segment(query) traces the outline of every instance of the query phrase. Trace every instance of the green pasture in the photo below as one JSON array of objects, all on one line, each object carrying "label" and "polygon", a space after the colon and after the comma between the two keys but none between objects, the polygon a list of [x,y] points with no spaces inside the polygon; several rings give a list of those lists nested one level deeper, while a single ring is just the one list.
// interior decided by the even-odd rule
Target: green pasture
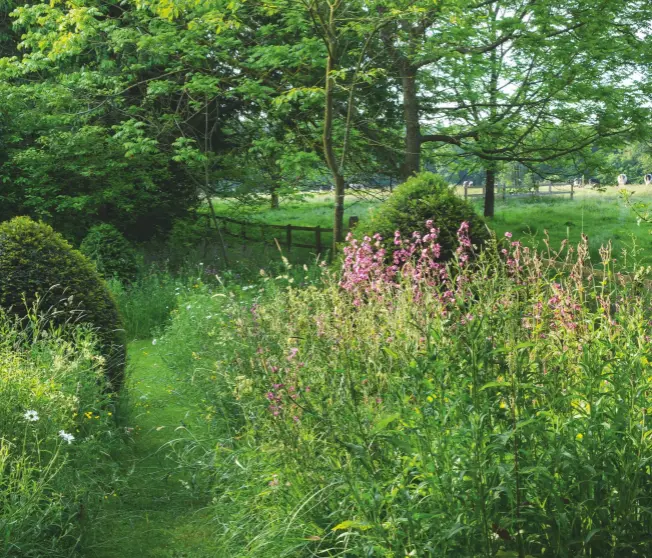
[{"label": "green pasture", "polygon": [[[652,227],[638,221],[636,216],[623,200],[617,188],[609,187],[604,192],[588,188],[576,189],[573,201],[568,195],[509,198],[505,200],[497,199],[495,217],[489,221],[489,226],[501,237],[508,231],[528,245],[545,248],[544,241],[547,232],[551,248],[559,247],[565,238],[571,243],[579,242],[582,234],[588,235],[592,257],[597,258],[600,246],[612,243],[614,257],[623,263],[632,263],[632,256],[636,251],[642,263],[652,263]],[[216,211],[221,215],[243,220],[270,224],[304,226],[321,226],[328,229],[332,226],[333,206],[332,197],[327,194],[316,194],[303,201],[287,201],[278,209],[263,207],[240,207],[227,200],[216,200]],[[345,224],[352,215],[364,219],[382,200],[382,196],[363,198],[350,193],[346,199]],[[628,185],[627,189],[634,192],[634,200],[652,203],[652,188],[640,185]],[[297,242],[310,242],[314,237],[314,233],[302,232],[293,232],[293,239]],[[482,212],[482,199],[478,197],[471,199],[478,212]],[[226,225],[235,234],[240,234],[240,226]],[[323,234],[324,243],[330,243],[330,235]],[[283,240],[283,231],[277,231],[278,239]],[[268,251],[268,256],[274,257],[275,250]],[[300,250],[304,256],[308,256],[310,251]],[[240,242],[232,239],[233,244]]]}]

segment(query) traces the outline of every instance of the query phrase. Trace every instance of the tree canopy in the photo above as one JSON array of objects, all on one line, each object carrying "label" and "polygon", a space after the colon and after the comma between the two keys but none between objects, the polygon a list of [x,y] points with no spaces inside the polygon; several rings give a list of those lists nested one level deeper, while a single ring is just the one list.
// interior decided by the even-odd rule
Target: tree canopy
[{"label": "tree canopy", "polygon": [[538,172],[564,158],[587,159],[598,149],[609,153],[627,143],[644,146],[649,135],[652,49],[646,34],[652,24],[652,5],[646,0],[285,0],[211,0],[204,2],[185,0],[70,1],[5,3],[0,9],[0,173],[2,184],[0,218],[25,213],[45,219],[78,239],[97,221],[114,224],[130,237],[145,238],[170,227],[172,220],[203,201],[218,196],[269,197],[273,206],[308,183],[329,182],[334,186],[336,241],[341,239],[346,185],[374,176],[406,179],[428,164],[483,170],[487,183],[485,215],[493,215],[493,181],[505,164],[517,163]]}]

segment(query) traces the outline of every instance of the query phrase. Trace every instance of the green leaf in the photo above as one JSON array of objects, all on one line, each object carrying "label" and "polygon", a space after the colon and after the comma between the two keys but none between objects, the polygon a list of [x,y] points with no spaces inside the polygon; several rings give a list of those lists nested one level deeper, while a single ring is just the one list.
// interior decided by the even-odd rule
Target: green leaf
[{"label": "green leaf", "polygon": [[347,520],[340,523],[331,529],[334,531],[356,529],[364,531],[372,528],[372,526],[366,523],[355,520]]},{"label": "green leaf", "polygon": [[373,434],[380,432],[386,429],[389,425],[400,417],[400,413],[395,413],[390,415],[389,415],[382,418],[376,423],[372,431]]}]

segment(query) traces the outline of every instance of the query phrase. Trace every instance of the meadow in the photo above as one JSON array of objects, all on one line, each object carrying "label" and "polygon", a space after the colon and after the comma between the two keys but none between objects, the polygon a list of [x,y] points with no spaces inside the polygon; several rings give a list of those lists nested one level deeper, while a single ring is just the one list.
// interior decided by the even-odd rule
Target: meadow
[{"label": "meadow", "polygon": [[[649,551],[650,447],[647,411],[650,385],[649,296],[642,283],[620,281],[609,252],[603,250],[597,269],[606,273],[604,281],[595,279],[585,243],[578,245],[571,274],[559,273],[535,252],[506,237],[471,266],[463,256],[469,248],[462,233],[459,260],[442,268],[422,259],[409,261],[399,281],[389,280],[372,244],[348,246],[343,270],[290,268],[276,277],[262,276],[253,288],[229,289],[202,283],[184,290],[170,323],[154,345],[158,354],[187,396],[196,391],[181,423],[170,416],[149,434],[169,432],[167,472],[190,474],[188,492],[199,497],[199,508],[158,523],[167,548],[184,548],[183,533],[195,533],[192,557],[211,555],[195,545],[202,544],[217,556],[252,557],[287,556],[643,556]],[[131,533],[146,555],[157,556],[144,532],[136,529]],[[423,247],[433,259],[434,251],[426,242]],[[171,435],[174,429],[193,435]]]},{"label": "meadow", "polygon": [[[480,184],[534,184],[543,175],[594,177],[604,184],[652,181],[652,41],[652,3],[648,0],[378,0],[65,1],[0,2],[0,558],[630,558],[652,556],[652,218],[641,220],[613,186],[577,189],[574,197],[507,197],[507,186],[493,199],[465,201],[449,182],[462,175]],[[652,203],[652,187],[633,185],[636,200]],[[361,192],[368,184],[393,190]]]},{"label": "meadow", "polygon": [[[588,236],[590,253],[597,260],[600,246],[612,242],[614,257],[624,265],[634,265],[634,260],[647,264],[652,263],[652,244],[651,227],[637,221],[636,216],[623,200],[616,187],[609,187],[603,192],[586,187],[575,191],[574,201],[565,196],[497,199],[495,216],[488,224],[500,238],[506,231],[515,234],[528,246],[543,248],[546,230],[552,248],[559,247],[564,240],[572,244],[580,242],[583,234]],[[313,194],[302,201],[284,201],[279,209],[271,209],[265,206],[243,206],[235,202],[220,200],[216,202],[216,211],[221,215],[270,224],[331,227],[332,218],[332,198],[327,194]],[[350,195],[346,204],[345,224],[352,215],[364,220],[386,197],[385,193],[364,198]],[[628,185],[625,189],[634,192],[633,201],[652,203],[652,186]],[[297,249],[297,261],[310,260],[310,251]],[[478,212],[482,211],[482,202],[477,197],[472,201]],[[275,258],[278,251],[269,249],[263,259]],[[305,233],[305,240],[310,241],[312,237]],[[233,233],[238,234],[240,229],[233,227]],[[326,242],[330,240],[330,236],[323,235]],[[237,240],[232,240],[234,246],[238,244]]]},{"label": "meadow", "polygon": [[[0,530],[4,538],[0,557],[27,556],[245,558],[425,557],[640,556],[652,552],[652,484],[649,403],[652,380],[650,272],[642,269],[630,280],[621,274],[630,262],[618,255],[633,233],[642,248],[649,235],[615,194],[582,191],[575,200],[512,200],[498,206],[494,242],[477,254],[461,226],[453,260],[441,262],[434,228],[400,241],[401,271],[387,263],[382,245],[376,240],[347,242],[335,266],[309,256],[284,259],[277,252],[247,264],[251,274],[212,268],[218,262],[189,260],[182,268],[142,267],[134,280],[108,279],[108,286],[123,315],[129,354],[128,376],[119,396],[102,390],[100,358],[93,331],[82,328],[41,334],[37,314],[22,322],[0,319],[4,334],[0,350],[3,425]],[[319,196],[308,203],[244,216],[269,222],[328,225],[330,201]],[[568,238],[571,249],[551,257],[566,264],[563,273],[540,244],[546,228],[552,245]],[[349,213],[365,217],[379,202],[355,203]],[[614,237],[614,249],[592,244]]]}]

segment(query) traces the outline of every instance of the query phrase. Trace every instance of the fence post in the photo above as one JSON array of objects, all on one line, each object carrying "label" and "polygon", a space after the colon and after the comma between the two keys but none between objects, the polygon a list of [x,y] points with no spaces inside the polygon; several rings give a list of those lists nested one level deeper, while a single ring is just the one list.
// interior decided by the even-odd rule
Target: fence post
[{"label": "fence post", "polygon": [[463,185],[464,189],[464,200],[467,200],[468,194],[468,182],[466,181],[465,180]]},{"label": "fence post", "polygon": [[286,228],[286,242],[288,253],[291,249],[292,241],[292,225],[288,224]]},{"label": "fence post", "polygon": [[321,231],[321,227],[318,225],[315,229],[315,231],[316,251],[317,255],[320,255],[322,250]]},{"label": "fence post", "polygon": [[348,224],[349,231],[350,231],[357,225],[359,221],[359,217],[355,216],[351,216],[349,219]]}]

